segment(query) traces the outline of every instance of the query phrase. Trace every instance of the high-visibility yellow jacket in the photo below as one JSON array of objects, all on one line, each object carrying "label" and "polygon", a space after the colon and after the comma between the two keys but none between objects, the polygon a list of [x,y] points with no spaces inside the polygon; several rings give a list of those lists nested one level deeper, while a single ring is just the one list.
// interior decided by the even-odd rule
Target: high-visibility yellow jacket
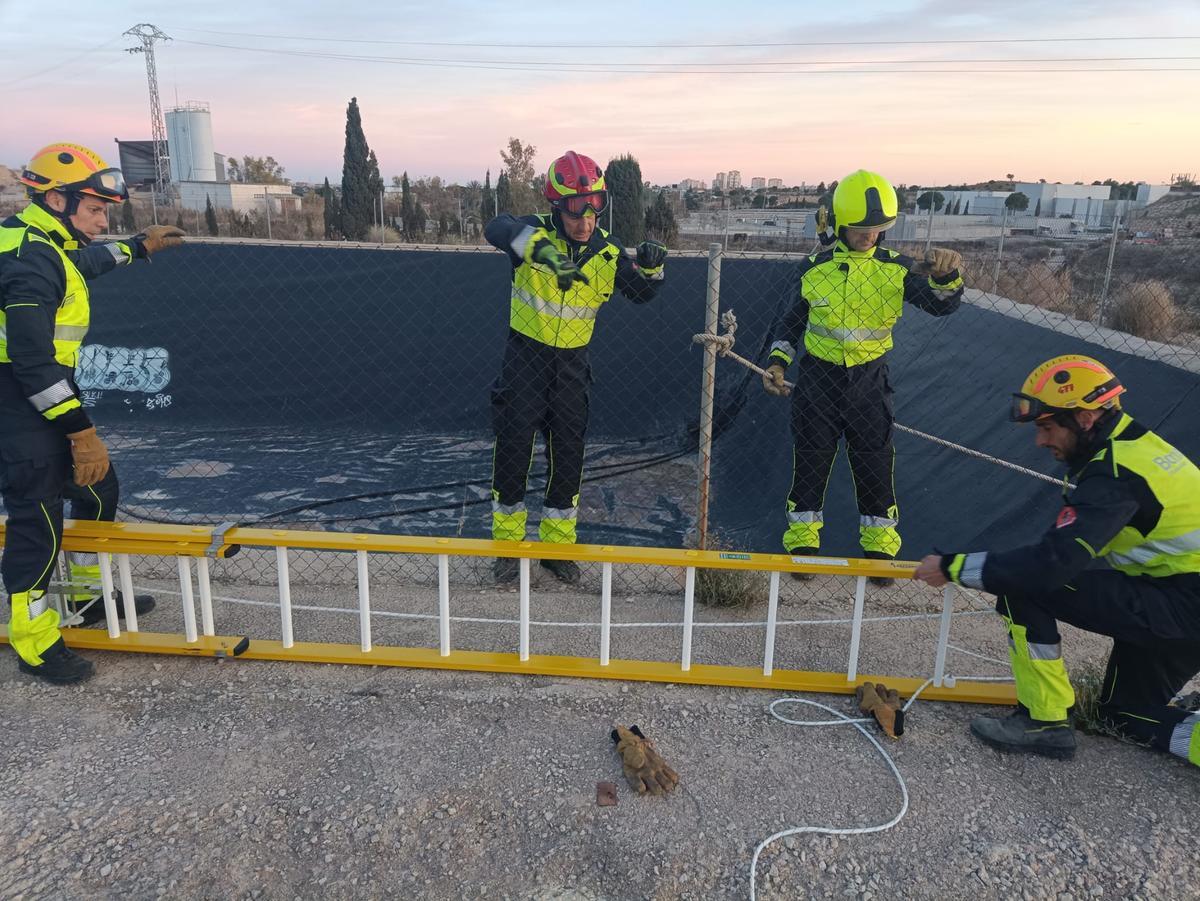
[{"label": "high-visibility yellow jacket", "polygon": [[801,263],[799,271],[799,296],[795,305],[784,315],[774,333],[770,353],[771,361],[789,365],[802,347],[813,357],[844,367],[862,365],[883,356],[892,346],[892,329],[907,302],[937,317],[954,312],[961,302],[963,280],[956,269],[939,280],[913,271],[914,259],[880,246],[866,252],[853,251],[839,239],[833,248],[814,254]]}]

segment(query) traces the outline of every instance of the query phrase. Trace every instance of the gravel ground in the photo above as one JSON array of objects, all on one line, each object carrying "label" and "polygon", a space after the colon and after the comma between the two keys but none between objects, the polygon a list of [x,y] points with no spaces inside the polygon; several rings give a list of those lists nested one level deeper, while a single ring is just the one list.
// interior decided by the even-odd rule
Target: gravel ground
[{"label": "gravel ground", "polygon": [[[702,899],[747,897],[752,850],[768,834],[796,825],[867,826],[887,821],[900,809],[900,789],[877,753],[853,727],[799,728],[770,718],[764,691],[395,669],[94,653],[98,675],[80,688],[54,689],[19,675],[12,652],[0,653],[0,780],[0,898],[295,898]],[[758,863],[758,897],[1193,898],[1200,876],[1194,838],[1200,779],[1182,762],[1110,739],[1080,735],[1080,751],[1071,763],[999,755],[973,741],[965,726],[978,707],[917,702],[903,740],[888,744],[912,796],[907,817],[888,833],[852,837],[794,836],[770,846]],[[625,785],[607,733],[614,722],[639,723],[682,776],[680,791],[668,798],[638,798]],[[871,623],[865,632],[863,670],[919,676],[931,668],[936,619]],[[844,669],[847,626],[795,626],[781,631],[776,666]],[[753,663],[761,654],[761,628],[698,629],[696,661]],[[850,599],[843,585],[787,585],[781,619],[846,617]],[[995,617],[971,613],[985,601],[963,595],[952,642],[993,660],[1003,658],[1003,637]],[[678,659],[679,629],[622,629],[614,636],[613,656]],[[562,592],[538,578],[533,618],[588,621],[597,617],[595,596]],[[278,637],[278,614],[271,607],[217,602],[218,632]],[[616,621],[671,622],[679,617],[677,595],[629,593],[613,602]],[[455,582],[456,614],[515,618],[516,596]],[[341,614],[299,611],[296,640],[357,641],[357,620]],[[926,613],[937,598],[908,585],[869,594],[868,616]],[[534,628],[534,653],[595,654],[595,632],[560,627]],[[434,590],[381,585],[372,594],[375,611],[435,612]],[[436,622],[377,616],[376,642],[436,644]],[[513,650],[517,633],[513,626],[455,623],[455,646]],[[1069,663],[1101,659],[1108,642],[1064,628]],[[157,584],[162,608],[142,625],[160,632],[178,628],[179,610],[166,581]],[[348,593],[296,586],[293,603],[352,607]],[[956,653],[950,669],[959,674],[1003,674],[1004,666]],[[763,605],[747,610],[698,610],[701,620],[758,621]],[[219,585],[217,596],[270,601],[269,587]],[[594,801],[597,780],[617,781],[619,805],[602,809]],[[817,698],[850,713],[848,698]]]}]

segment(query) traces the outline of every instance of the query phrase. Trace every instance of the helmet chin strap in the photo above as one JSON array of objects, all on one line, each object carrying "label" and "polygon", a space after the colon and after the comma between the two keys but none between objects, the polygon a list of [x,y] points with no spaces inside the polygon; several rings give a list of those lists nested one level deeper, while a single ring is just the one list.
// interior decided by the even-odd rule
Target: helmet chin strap
[{"label": "helmet chin strap", "polygon": [[78,209],[80,201],[80,195],[75,192],[61,192],[66,199],[66,208],[60,212],[53,209],[45,200],[45,194],[38,195],[33,198],[33,202],[60,222],[79,246],[86,246],[91,243],[91,239],[76,228],[71,219]]},{"label": "helmet chin strap", "polygon": [[1102,410],[1102,415],[1094,421],[1092,427],[1086,430],[1081,427],[1073,414],[1067,411],[1054,414],[1054,420],[1074,434],[1076,438],[1076,444],[1074,450],[1065,461],[1072,466],[1086,462],[1092,458],[1103,441],[1099,434],[1103,425],[1109,421],[1116,411],[1114,410]]}]

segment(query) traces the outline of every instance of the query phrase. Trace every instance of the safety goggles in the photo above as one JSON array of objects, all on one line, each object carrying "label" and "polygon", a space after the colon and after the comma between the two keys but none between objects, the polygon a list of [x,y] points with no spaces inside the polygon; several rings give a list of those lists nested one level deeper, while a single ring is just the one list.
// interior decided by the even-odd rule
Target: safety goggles
[{"label": "safety goggles", "polygon": [[1046,406],[1041,400],[1022,393],[1013,393],[1009,419],[1016,423],[1026,423],[1035,421],[1044,416],[1051,415],[1058,410]]},{"label": "safety goggles", "polygon": [[119,169],[109,168],[92,174],[85,180],[66,185],[59,189],[65,192],[73,192],[88,193],[112,202],[122,202],[128,199],[128,189],[122,173]]},{"label": "safety goggles", "polygon": [[586,215],[589,211],[594,215],[598,215],[606,210],[609,202],[609,196],[607,191],[600,191],[592,193],[568,195],[553,202],[553,206],[564,214],[576,218]]}]

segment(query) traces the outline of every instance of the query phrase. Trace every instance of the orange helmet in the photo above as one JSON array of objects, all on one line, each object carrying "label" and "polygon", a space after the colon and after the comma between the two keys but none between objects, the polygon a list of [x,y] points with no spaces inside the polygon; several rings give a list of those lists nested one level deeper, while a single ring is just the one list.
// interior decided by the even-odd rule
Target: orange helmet
[{"label": "orange helmet", "polygon": [[1014,394],[1010,418],[1013,422],[1030,422],[1070,410],[1120,409],[1119,397],[1125,390],[1116,375],[1102,363],[1090,357],[1082,355],[1064,355],[1049,360],[1034,369],[1026,379],[1020,392]]},{"label": "orange helmet", "polygon": [[128,200],[128,191],[121,171],[108,165],[100,156],[84,146],[68,143],[56,143],[41,149],[23,170],[19,181],[26,186],[31,197],[54,190],[70,194],[87,194],[116,204]]}]

